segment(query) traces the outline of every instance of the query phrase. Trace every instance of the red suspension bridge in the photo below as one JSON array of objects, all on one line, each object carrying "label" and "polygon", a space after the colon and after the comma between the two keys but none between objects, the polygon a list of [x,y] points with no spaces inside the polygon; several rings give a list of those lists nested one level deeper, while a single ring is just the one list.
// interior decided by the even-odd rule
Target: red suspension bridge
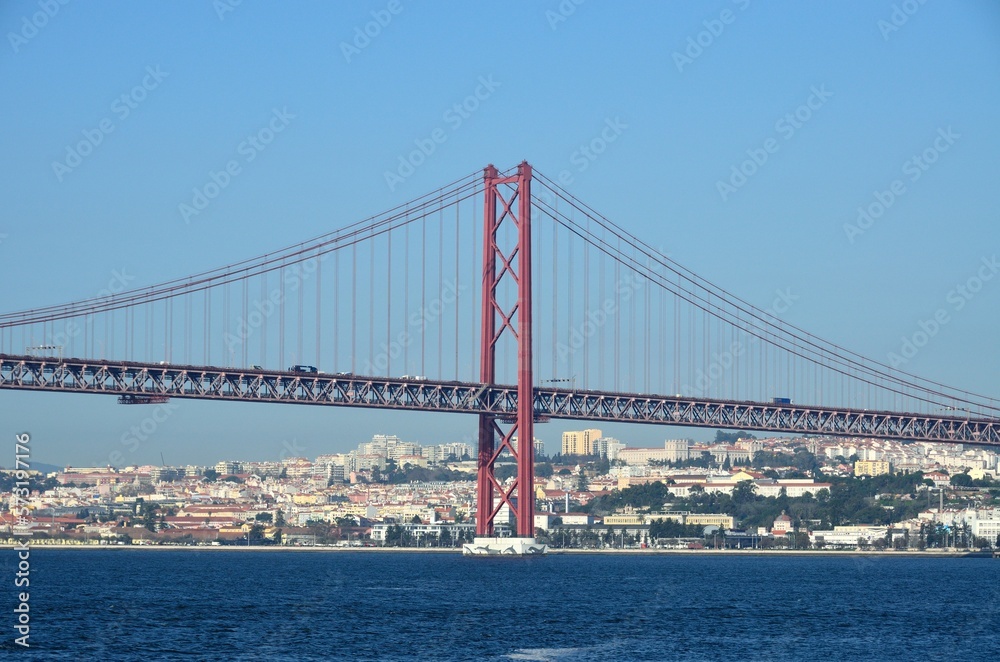
[{"label": "red suspension bridge", "polygon": [[[523,163],[504,173],[490,166],[410,202],[341,229],[265,255],[157,285],[90,299],[0,315],[0,388],[116,395],[121,403],[148,403],[170,398],[234,400],[465,413],[479,416],[477,532],[488,537],[504,505],[515,516],[517,536],[533,536],[533,426],[553,418],[630,422],[1000,446],[1000,404],[997,400],[905,373],[813,335],[780,319],[781,311],[759,308],[688,270]],[[494,463],[509,456],[518,464],[514,479],[502,484],[493,474]]]}]

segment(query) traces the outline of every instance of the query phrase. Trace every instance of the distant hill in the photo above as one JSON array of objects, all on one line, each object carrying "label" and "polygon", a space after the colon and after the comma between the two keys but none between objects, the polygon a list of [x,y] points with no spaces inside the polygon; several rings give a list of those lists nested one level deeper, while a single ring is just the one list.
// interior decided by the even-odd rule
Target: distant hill
[{"label": "distant hill", "polygon": [[38,471],[44,474],[47,474],[53,472],[62,472],[64,468],[64,465],[54,465],[30,461],[29,459],[28,463],[31,470]]}]

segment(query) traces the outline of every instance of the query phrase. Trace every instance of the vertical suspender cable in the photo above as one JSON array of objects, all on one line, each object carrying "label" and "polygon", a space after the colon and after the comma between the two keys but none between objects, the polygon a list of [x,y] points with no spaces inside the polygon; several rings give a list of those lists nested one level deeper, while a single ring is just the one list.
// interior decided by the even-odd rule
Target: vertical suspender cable
[{"label": "vertical suspender cable", "polygon": [[426,231],[427,219],[425,214],[421,218],[421,302],[420,306],[421,316],[421,344],[420,367],[420,374],[426,375],[426,367],[425,363],[426,355],[427,326],[428,322],[426,304]]},{"label": "vertical suspender cable", "polygon": [[[439,211],[439,220],[440,222],[438,230],[439,239],[438,256],[438,268],[437,270],[438,282],[437,293],[443,291],[444,282],[443,278],[444,262],[443,264],[444,241],[444,224],[443,207]],[[438,341],[437,354],[438,362],[437,379],[443,379],[443,341],[444,319],[442,314],[438,319]],[[456,193],[456,204],[458,203]]]},{"label": "vertical suspender cable", "polygon": [[[409,235],[410,231],[409,222],[409,211],[407,208],[406,217],[406,221],[404,229],[404,237],[403,286],[404,290],[403,301],[403,327],[407,340],[411,332],[407,329],[409,298],[409,282],[410,278],[409,263],[410,246]],[[410,342],[403,342],[403,370],[408,373],[410,364],[408,360],[409,346]]]},{"label": "vertical suspender cable", "polygon": [[[680,303],[680,297],[675,294],[672,295],[673,305],[673,314],[674,330],[672,339],[674,350],[673,354],[674,360],[673,370],[674,372],[674,387],[673,391],[675,395],[680,394],[681,382],[680,348],[681,336]],[[677,279],[677,287],[679,292],[679,285],[680,277],[678,274]]]},{"label": "vertical suspender cable", "polygon": [[[575,325],[574,294],[578,281],[574,269],[574,257],[573,234],[568,233],[567,254],[568,273],[567,284],[567,300],[566,333],[565,342],[567,347],[573,347],[573,333]],[[565,367],[567,377],[571,378],[576,373],[574,352],[569,351],[565,353],[569,360]],[[570,215],[572,224],[574,222],[575,210],[571,207]]]},{"label": "vertical suspender cable", "polygon": [[249,317],[248,302],[248,273],[245,269],[241,280],[242,296],[242,312],[240,326],[237,330],[239,337],[242,350],[241,363],[241,367],[247,367],[248,363]]},{"label": "vertical suspender cable", "polygon": [[392,298],[391,294],[392,278],[392,228],[386,233],[387,247],[386,280],[386,340],[384,352],[385,354],[386,375],[389,376],[393,375],[391,367],[392,344],[391,335],[392,323],[391,306]]},{"label": "vertical suspender cable", "polygon": [[185,363],[191,366],[192,362],[191,350],[192,340],[192,323],[191,319],[192,313],[192,306],[193,294],[189,294],[185,296]]},{"label": "vertical suspender cable", "polygon": [[[558,367],[557,358],[558,352],[554,350],[558,347],[559,308],[558,309],[559,290],[558,267],[559,269],[558,235],[559,223],[553,223],[552,254],[552,316],[552,339],[550,347],[552,348],[552,368],[551,379],[558,379]],[[558,207],[559,197],[557,196],[554,202],[556,213],[558,213]]]},{"label": "vertical suspender cable", "polygon": [[[583,337],[583,372],[582,376],[583,380],[582,388],[589,388],[589,375],[590,351],[588,317],[591,314],[589,296],[590,286],[590,275],[589,264],[590,244],[584,240],[583,245],[584,275],[583,277],[584,293],[584,297],[583,316],[580,327]],[[591,220],[588,215],[586,220],[588,233],[590,232],[591,224]]]},{"label": "vertical suspender cable", "polygon": [[332,306],[332,321],[333,331],[332,335],[333,353],[333,368],[337,371],[341,371],[339,360],[339,320],[340,316],[339,297],[341,279],[340,277],[339,258],[340,250],[338,247],[333,253],[334,264],[333,269],[334,276],[333,281]]},{"label": "vertical suspender cable", "polygon": [[480,287],[475,286],[477,282],[481,282],[482,268],[477,261],[482,254],[482,248],[478,233],[480,215],[477,208],[478,196],[472,196],[473,204],[473,211],[470,223],[472,230],[470,234],[470,260],[473,285],[470,289],[471,304],[468,309],[470,313],[470,331],[469,335],[470,351],[470,373],[469,382],[480,380],[478,356],[479,343],[476,333],[481,311],[481,303],[478,298],[480,294]]},{"label": "vertical suspender cable", "polygon": [[233,349],[229,341],[229,330],[231,313],[230,304],[230,288],[228,283],[224,283],[221,287],[223,294],[223,308],[221,333],[223,340],[223,361],[228,360],[227,366],[232,366]]},{"label": "vertical suspender cable", "polygon": [[[614,364],[613,370],[614,382],[613,389],[617,391],[622,387],[619,378],[619,366],[620,344],[621,301],[618,300],[620,283],[620,261],[615,259],[615,266],[613,292],[616,298],[615,315],[615,326],[613,340]],[[619,236],[618,241],[618,252],[620,255],[621,249],[621,240]]]},{"label": "vertical suspender cable", "polygon": [[357,370],[356,365],[357,349],[356,345],[357,325],[357,258],[357,243],[352,243],[352,270],[351,287],[352,287],[351,298],[351,372],[355,374]]},{"label": "vertical suspender cable", "polygon": [[162,360],[166,360],[168,362],[172,362],[172,353],[173,343],[172,339],[173,323],[173,306],[174,298],[169,296],[165,302],[165,325],[166,323],[164,342],[164,356]]},{"label": "vertical suspender cable", "polygon": [[629,378],[628,383],[630,392],[635,392],[635,348],[637,331],[636,316],[636,296],[634,290],[634,281],[629,284],[629,309],[630,313],[629,330],[629,334],[626,339],[628,347],[628,366]]},{"label": "vertical suspender cable", "polygon": [[369,294],[368,298],[369,302],[369,370],[375,371],[374,343],[375,325],[374,321],[375,299],[375,273],[376,247],[375,245],[376,241],[374,236],[368,241],[369,255]]},{"label": "vertical suspender cable", "polygon": [[[606,349],[605,334],[604,328],[607,323],[607,318],[603,315],[599,318],[598,329],[598,336],[597,343],[598,347],[597,366],[598,370],[597,381],[597,387],[602,390],[607,388],[605,381],[605,365],[606,361],[605,354]],[[607,305],[605,285],[606,278],[605,271],[606,257],[602,251],[598,256],[598,295],[601,307],[603,308]],[[603,244],[606,234],[606,229],[601,227],[601,238]]]},{"label": "vertical suspender cable", "polygon": [[[260,354],[259,359],[261,367],[268,367],[267,354],[267,343],[268,317],[263,314],[264,307],[262,308],[260,341]],[[259,275],[260,281],[260,293],[259,305],[263,307],[267,299],[268,272],[265,272]]]},{"label": "vertical suspender cable", "polygon": [[324,257],[317,249],[316,262],[316,295],[315,318],[315,359],[317,368],[321,367],[322,321],[322,264]]},{"label": "vertical suspender cable", "polygon": [[297,302],[298,312],[297,318],[296,341],[297,341],[296,350],[297,361],[301,363],[305,363],[304,348],[304,303],[305,281],[303,268],[305,263],[300,262],[295,264],[293,273],[296,277]]},{"label": "vertical suspender cable", "polygon": [[650,338],[651,334],[650,313],[651,282],[644,279],[645,300],[643,314],[645,322],[644,347],[644,356],[640,358],[642,363],[645,367],[644,372],[644,393],[650,393],[650,374],[652,367],[651,345]]},{"label": "vertical suspender cable", "polygon": [[278,272],[279,276],[280,297],[279,302],[279,349],[278,353],[279,369],[286,370],[285,352],[284,348],[285,328],[285,301],[286,297],[285,286],[285,275],[284,258],[281,267]]},{"label": "vertical suspender cable", "polygon": [[[706,373],[704,384],[705,386],[701,395],[706,398],[712,389],[713,383],[707,376],[709,368],[709,347],[710,343],[709,332],[709,316],[703,308],[701,316],[702,335],[702,356],[700,369]],[[709,293],[708,300],[710,306],[711,296]]]},{"label": "vertical suspender cable", "polygon": [[[454,286],[456,293],[461,291],[459,262],[460,254],[460,203],[456,201],[455,208],[455,275]],[[459,378],[459,320],[460,316],[457,298],[454,307],[454,372],[454,378],[457,382]],[[438,296],[443,297],[443,290]]]}]

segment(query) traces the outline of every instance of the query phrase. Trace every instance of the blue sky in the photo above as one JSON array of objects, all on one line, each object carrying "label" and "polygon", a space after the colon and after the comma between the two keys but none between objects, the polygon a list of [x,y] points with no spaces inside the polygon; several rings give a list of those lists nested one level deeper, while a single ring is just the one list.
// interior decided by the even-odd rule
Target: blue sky
[{"label": "blue sky", "polygon": [[[788,321],[882,361],[940,308],[950,319],[906,367],[919,375],[997,396],[1000,278],[990,279],[958,310],[951,293],[998,253],[997,158],[1000,148],[1000,6],[993,2],[660,2],[352,3],[50,3],[36,1],[0,5],[0,96],[6,100],[0,140],[0,277],[4,312],[91,297],[122,275],[136,288],[265,253],[394,206],[492,162],[504,168],[526,159],[552,178],[567,170],[572,193],[698,273],[765,309],[784,287],[799,296]],[[474,419],[244,404],[180,403],[140,443],[123,446],[121,439],[153,413],[99,397],[7,392],[0,394],[2,435],[31,431],[36,461],[104,465],[110,453],[124,448],[128,462],[209,463],[225,457],[277,459],[289,443],[309,456],[347,450],[374,433],[393,433],[425,443],[472,439]],[[241,158],[241,170],[209,206],[186,223],[179,206],[232,158]],[[390,188],[385,173],[437,128],[447,137],[412,175]],[[711,433],[616,425],[605,430],[634,445],[654,445],[672,436]],[[611,121],[624,128],[596,160],[581,159],[578,151]],[[244,140],[272,121],[278,111],[284,129],[247,161]],[[487,81],[488,91],[476,111],[458,121],[446,113]],[[733,169],[762,150],[768,157],[747,180],[731,179]],[[859,226],[859,210],[885,200],[896,190],[880,217]],[[66,154],[89,134],[101,140],[77,163]],[[555,451],[563,425],[549,423],[535,431]]]}]

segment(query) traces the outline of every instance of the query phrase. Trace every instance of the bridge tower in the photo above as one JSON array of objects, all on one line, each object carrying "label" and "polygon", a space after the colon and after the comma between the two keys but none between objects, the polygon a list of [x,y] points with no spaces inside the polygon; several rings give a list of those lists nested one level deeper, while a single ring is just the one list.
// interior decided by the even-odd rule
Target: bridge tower
[{"label": "bridge tower", "polygon": [[[534,544],[533,422],[534,408],[532,358],[531,191],[532,167],[523,161],[514,175],[502,176],[491,163],[484,171],[485,196],[484,209],[484,253],[482,289],[481,362],[480,382],[487,385],[495,384],[498,341],[509,337],[516,347],[517,413],[511,418],[499,418],[492,414],[480,414],[478,440],[477,543],[481,552],[466,550],[471,553],[513,553],[541,553],[545,548]],[[486,550],[485,539],[494,536],[494,520],[505,504],[515,516],[517,537],[522,540],[513,546],[506,544]],[[494,463],[505,449],[516,459],[517,473],[512,485],[506,489],[494,476]],[[507,279],[517,287],[514,302],[501,300],[497,291]],[[501,231],[509,223],[517,232],[512,246],[503,245]]]}]

